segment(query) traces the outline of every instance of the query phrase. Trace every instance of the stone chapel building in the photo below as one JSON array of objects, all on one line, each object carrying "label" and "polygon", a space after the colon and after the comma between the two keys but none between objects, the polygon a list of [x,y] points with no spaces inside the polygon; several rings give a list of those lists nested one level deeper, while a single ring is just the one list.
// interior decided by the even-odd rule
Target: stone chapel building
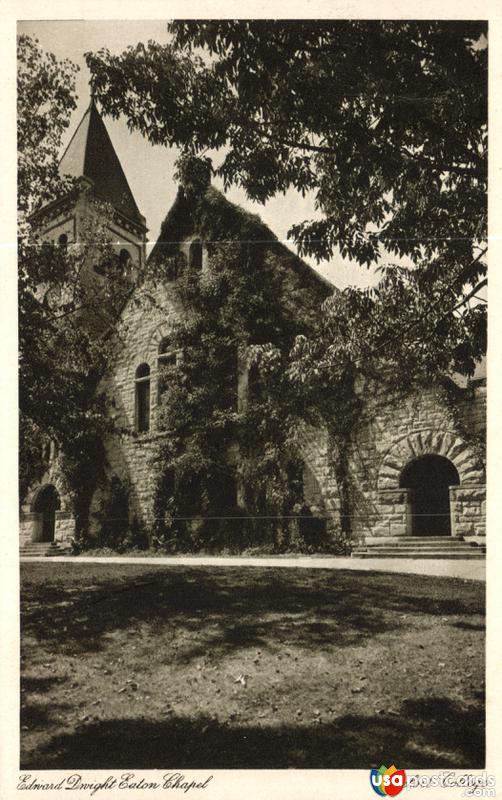
[{"label": "stone chapel building", "polygon": [[[484,552],[485,522],[485,471],[483,443],[485,435],[486,381],[481,367],[474,379],[468,381],[445,375],[443,383],[419,388],[397,401],[380,396],[377,387],[364,393],[364,413],[349,458],[353,491],[351,514],[352,553],[463,557]],[[173,275],[153,288],[135,280],[134,264],[142,271],[146,263],[146,221],[139,211],[118,158],[97,108],[92,101],[61,160],[60,172],[78,178],[80,189],[77,199],[68,197],[43,207],[37,214],[37,224],[45,237],[64,244],[77,243],[83,216],[92,212],[93,197],[107,202],[114,210],[107,224],[120,263],[131,272],[132,290],[116,324],[122,333],[104,381],[109,410],[118,431],[105,441],[107,478],[127,479],[131,487],[129,514],[149,528],[153,513],[151,455],[160,434],[157,421],[160,373],[164,363],[174,364],[179,355],[173,351],[170,336],[175,322],[183,316]],[[255,227],[277,276],[274,301],[308,317],[335,288],[279,242],[261,221],[234,206],[208,184],[199,200],[208,216],[216,205],[224,204],[232,223],[229,235],[238,236],[239,221],[245,218],[247,226]],[[46,473],[21,501],[20,528],[22,553],[51,553],[69,545],[75,533],[75,520],[59,474],[57,453],[53,453]],[[335,540],[340,529],[341,504],[325,427],[303,424],[298,432],[298,457],[302,460],[302,498]],[[181,188],[147,260],[151,262],[181,256],[185,268],[202,274],[211,268],[207,244],[191,209],[190,196]],[[245,355],[240,357],[236,378],[238,408],[246,406],[249,377]],[[146,306],[140,299],[154,290],[156,303]],[[90,511],[97,507],[106,487],[98,489]],[[91,280],[106,281],[106,276],[91,273]]]}]

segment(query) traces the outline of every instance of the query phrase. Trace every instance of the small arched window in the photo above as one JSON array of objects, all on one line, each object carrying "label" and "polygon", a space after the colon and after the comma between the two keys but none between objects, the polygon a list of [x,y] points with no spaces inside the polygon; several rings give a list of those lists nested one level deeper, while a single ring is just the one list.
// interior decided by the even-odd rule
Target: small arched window
[{"label": "small arched window", "polygon": [[203,263],[203,250],[202,243],[199,239],[195,239],[190,245],[189,254],[189,265],[191,269],[197,270],[201,270]]},{"label": "small arched window", "polygon": [[59,236],[58,240],[58,244],[61,249],[66,250],[67,248],[68,242],[68,238],[67,234],[64,233]]},{"label": "small arched window", "polygon": [[172,367],[177,365],[177,354],[170,337],[164,337],[161,341],[158,348],[158,400],[159,400],[167,385],[167,371],[166,367]]},{"label": "small arched window", "polygon": [[131,259],[131,255],[127,249],[124,248],[120,250],[118,259],[119,267],[120,271],[124,274],[126,274],[130,267]]},{"label": "small arched window", "polygon": [[141,433],[148,432],[150,427],[150,368],[148,364],[144,363],[137,367],[135,378],[135,425],[137,432]]}]

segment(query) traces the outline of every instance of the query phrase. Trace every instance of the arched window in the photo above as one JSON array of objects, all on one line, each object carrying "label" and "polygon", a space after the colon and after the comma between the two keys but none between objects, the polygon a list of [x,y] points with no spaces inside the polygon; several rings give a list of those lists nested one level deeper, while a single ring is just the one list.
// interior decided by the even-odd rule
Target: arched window
[{"label": "arched window", "polygon": [[68,238],[67,234],[64,233],[59,236],[58,241],[58,245],[62,248],[60,249],[66,250],[67,248],[68,242]]},{"label": "arched window", "polygon": [[135,425],[137,432],[142,433],[149,431],[150,425],[150,368],[148,364],[144,363],[137,367],[135,378]]},{"label": "arched window", "polygon": [[189,254],[189,265],[191,269],[197,270],[201,270],[203,263],[203,250],[202,243],[199,239],[195,239],[190,245]]},{"label": "arched window", "polygon": [[129,271],[131,259],[131,255],[127,249],[124,248],[120,250],[118,259],[119,267],[120,271],[125,274]]},{"label": "arched window", "polygon": [[176,366],[177,360],[177,354],[169,337],[164,337],[161,341],[158,348],[158,367],[157,396],[159,400],[167,385],[168,375],[168,368],[171,367]]}]

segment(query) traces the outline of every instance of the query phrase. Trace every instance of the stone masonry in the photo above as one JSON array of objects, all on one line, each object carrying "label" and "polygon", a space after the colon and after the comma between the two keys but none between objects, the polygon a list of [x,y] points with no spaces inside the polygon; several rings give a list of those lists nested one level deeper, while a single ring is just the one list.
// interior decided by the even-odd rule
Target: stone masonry
[{"label": "stone masonry", "polygon": [[[485,501],[484,443],[486,424],[486,387],[481,380],[458,386],[448,378],[441,384],[415,387],[410,393],[383,394],[378,384],[358,386],[362,403],[361,422],[353,435],[349,463],[350,528],[353,545],[413,534],[413,491],[402,484],[403,470],[427,456],[436,456],[458,473],[458,482],[449,486],[449,528],[453,537],[483,538],[486,512]],[[150,462],[162,436],[156,420],[159,372],[159,346],[186,312],[177,297],[174,280],[165,279],[162,283],[137,285],[118,319],[115,352],[100,389],[107,397],[108,411],[116,432],[105,440],[107,479],[117,476],[130,487],[129,518],[151,529],[155,475]],[[49,205],[39,213],[46,237],[56,242],[62,235],[69,245],[78,241],[79,221],[91,201],[94,184],[99,184],[99,196],[116,210],[108,228],[118,254],[125,249],[140,268],[145,264],[146,224],[138,210],[99,114],[92,103],[82,122],[79,136],[64,157],[83,187],[75,202],[70,197]],[[326,425],[317,429],[303,423],[297,432],[297,453],[304,462],[303,481],[304,498],[314,513],[326,519],[328,533],[335,539],[342,529],[340,494]],[[57,499],[53,535],[56,542],[69,543],[75,534],[75,524],[55,456],[41,482],[31,488],[22,505],[20,519],[21,544],[40,541],[44,530],[44,519],[39,500],[46,487],[54,487]],[[314,317],[322,300],[334,289],[282,245],[271,235],[273,262],[280,276],[279,293],[273,302],[292,304]],[[182,240],[176,247],[187,262],[191,245],[196,238],[202,245],[202,272],[210,268],[206,246],[187,209],[178,199],[173,207],[184,236],[163,229],[156,251]],[[149,365],[150,422],[148,432],[137,432],[136,379],[139,365]],[[86,175],[79,175],[79,164],[90,164],[83,151],[101,153],[113,166],[109,193],[100,164],[91,164]],[[239,409],[245,407],[247,387],[247,353],[240,354],[236,381]],[[92,531],[96,523],[94,515],[106,495],[106,486],[96,491],[91,508],[90,526]],[[255,223],[263,234],[264,225],[255,217]],[[236,216],[245,212],[232,206]],[[104,280],[91,272],[91,280]]]},{"label": "stone masonry", "polygon": [[[466,413],[466,393],[460,394],[460,398],[454,406],[448,401],[446,388],[439,386],[417,387],[413,393],[394,399],[378,398],[378,391],[366,405],[364,417],[365,421],[356,434],[351,460],[353,487],[353,536],[355,541],[362,542],[369,537],[407,536],[411,534],[410,523],[409,490],[400,486],[400,475],[407,465],[425,455],[442,456],[453,464],[459,474],[460,486],[450,486],[450,506],[452,535],[459,536],[465,534],[483,536],[485,532],[485,471],[477,447],[465,432],[461,419]],[[479,431],[484,414],[482,409],[484,394],[476,396]]]}]

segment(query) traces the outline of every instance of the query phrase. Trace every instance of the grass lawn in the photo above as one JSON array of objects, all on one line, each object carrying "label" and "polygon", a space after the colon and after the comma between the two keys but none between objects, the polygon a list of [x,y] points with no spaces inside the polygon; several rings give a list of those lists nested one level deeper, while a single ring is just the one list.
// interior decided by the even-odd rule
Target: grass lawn
[{"label": "grass lawn", "polygon": [[370,768],[393,762],[400,768],[484,767],[484,583],[432,577],[344,571],[248,567],[208,567],[48,563],[22,564],[22,648],[21,765],[23,769],[146,768]]}]

